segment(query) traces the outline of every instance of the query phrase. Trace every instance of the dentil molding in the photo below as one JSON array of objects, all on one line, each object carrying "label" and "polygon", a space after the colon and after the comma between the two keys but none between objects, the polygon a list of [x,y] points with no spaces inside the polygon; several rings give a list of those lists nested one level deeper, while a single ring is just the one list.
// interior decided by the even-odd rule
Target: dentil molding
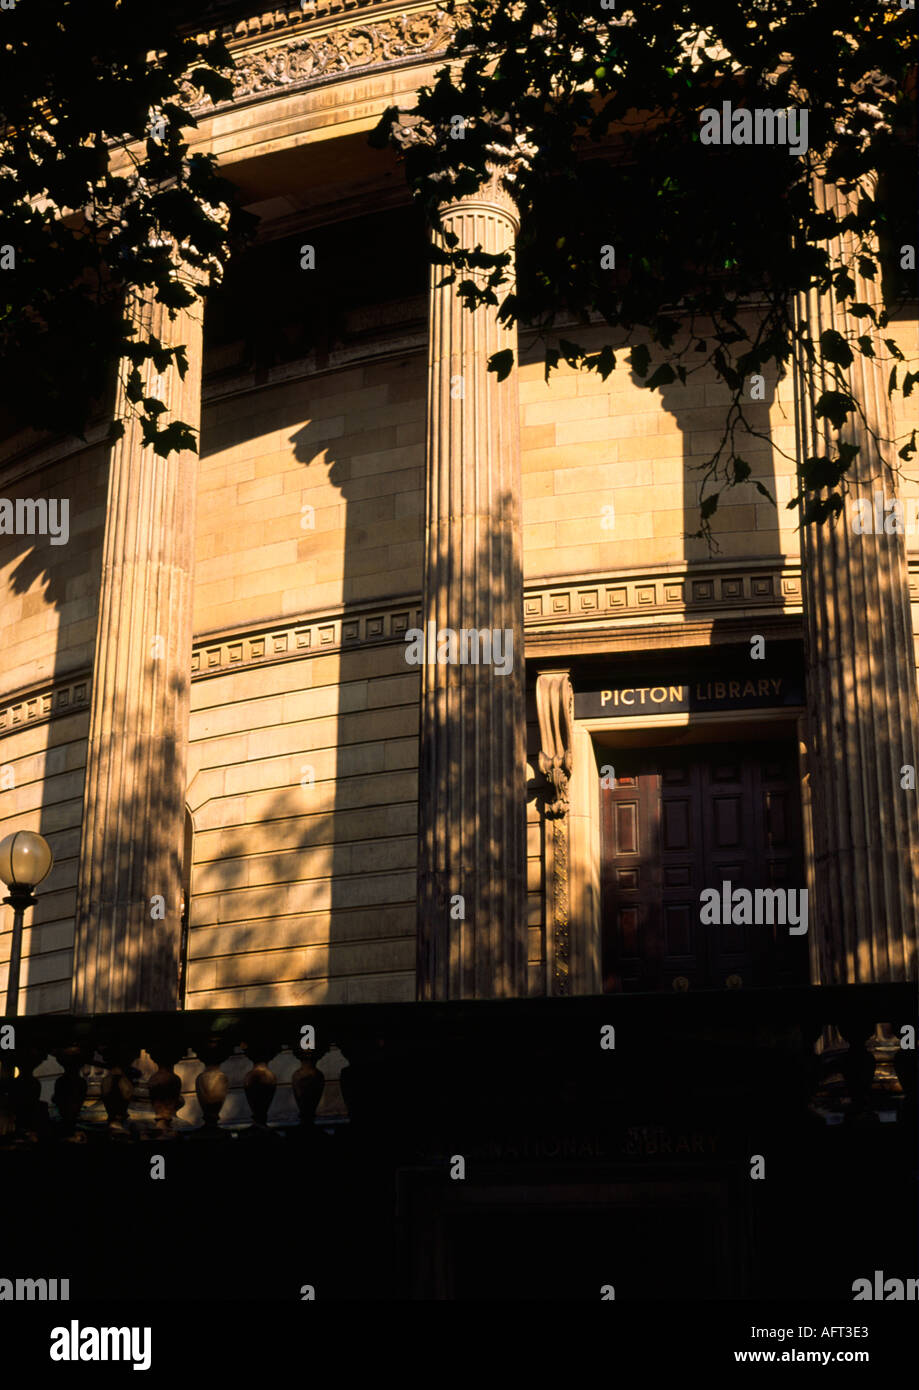
[{"label": "dentil molding", "polygon": [[[683,623],[694,617],[727,616],[734,608],[745,612],[758,607],[763,618],[801,612],[800,569],[796,566],[724,567],[719,570],[649,573],[582,582],[548,580],[525,586],[525,629],[534,641],[546,628],[562,629],[576,642],[579,631],[587,632],[599,618],[606,623],[623,620],[623,633],[637,620],[647,616],[660,624],[671,612]],[[402,641],[408,628],[421,625],[422,613],[418,596],[392,603],[349,609],[320,618],[271,625],[195,639],[191,662],[192,681],[250,667]],[[86,711],[90,704],[91,670],[52,680],[0,697],[0,737],[62,715]],[[911,603],[919,607],[919,557],[908,560]],[[653,629],[640,629],[640,645],[649,649],[656,647]],[[913,626],[919,631],[919,616]]]}]

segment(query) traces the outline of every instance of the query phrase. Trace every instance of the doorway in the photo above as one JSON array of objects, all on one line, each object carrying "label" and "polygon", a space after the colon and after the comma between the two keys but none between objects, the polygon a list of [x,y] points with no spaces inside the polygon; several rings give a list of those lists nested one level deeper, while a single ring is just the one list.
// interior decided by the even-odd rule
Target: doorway
[{"label": "doorway", "polygon": [[793,738],[615,750],[613,786],[601,786],[602,971],[604,992],[650,992],[807,984],[808,977],[807,935],[791,936],[786,925],[711,925],[700,923],[700,894],[729,880],[734,887],[804,889],[805,877],[798,756]]}]

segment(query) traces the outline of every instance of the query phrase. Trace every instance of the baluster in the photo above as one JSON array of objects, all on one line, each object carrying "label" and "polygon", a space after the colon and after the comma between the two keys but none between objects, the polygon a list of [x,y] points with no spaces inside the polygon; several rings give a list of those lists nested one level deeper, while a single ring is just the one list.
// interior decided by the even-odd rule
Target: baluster
[{"label": "baluster", "polygon": [[219,1066],[232,1052],[234,1043],[212,1034],[197,1050],[200,1060],[206,1064],[195,1080],[195,1090],[203,1114],[203,1125],[191,1133],[193,1139],[213,1139],[228,1140],[233,1137],[230,1131],[219,1127],[219,1116],[228,1093],[229,1081],[227,1074]]},{"label": "baluster", "polygon": [[348,1067],[350,1061],[343,1053],[338,1044],[333,1042],[327,1048],[318,1058],[317,1069],[320,1069],[324,1078],[324,1088],[317,1110],[318,1121],[348,1119],[348,1109],[342,1092],[341,1081],[342,1071]]},{"label": "baluster", "polygon": [[248,1041],[243,1044],[247,1054],[253,1062],[252,1068],[246,1075],[243,1087],[253,1120],[251,1127],[241,1133],[241,1137],[251,1139],[279,1138],[280,1136],[268,1127],[268,1113],[277,1088],[277,1076],[267,1063],[280,1050],[280,1046],[274,1038],[264,1034],[254,1034],[250,1031]]},{"label": "baluster", "polygon": [[44,1047],[28,1044],[19,1052],[19,1073],[14,1082],[14,1099],[18,1131],[26,1142],[33,1143],[50,1135],[51,1129],[47,1103],[41,1099],[41,1080],[34,1076],[34,1070],[46,1060],[48,1054]]},{"label": "baluster", "polygon": [[72,1045],[58,1050],[53,1054],[64,1072],[55,1079],[53,1090],[53,1100],[60,1117],[59,1136],[63,1141],[81,1143],[86,1142],[86,1134],[76,1129],[88,1089],[88,1084],[81,1069],[91,1061],[91,1050],[85,1046]]},{"label": "baluster", "polygon": [[182,1084],[174,1069],[175,1064],[183,1054],[183,1048],[175,1042],[156,1042],[155,1053],[148,1054],[157,1065],[157,1070],[149,1077],[148,1086],[155,1117],[155,1135],[151,1136],[157,1139],[173,1139],[178,1136],[173,1128],[177,1112],[185,1103],[181,1096]]},{"label": "baluster", "polygon": [[889,1105],[896,1106],[901,1090],[895,1068],[896,1055],[899,1051],[899,1039],[892,1034],[890,1022],[878,1023],[869,1044],[869,1049],[873,1055],[876,1063],[872,1086],[877,1104],[882,1107]]},{"label": "baluster", "polygon": [[302,1060],[300,1065],[291,1076],[291,1087],[300,1117],[300,1123],[296,1133],[301,1140],[312,1140],[315,1136],[315,1121],[316,1111],[322,1097],[326,1082],[325,1075],[316,1065],[317,1051],[305,1050],[295,1047],[294,1051],[300,1055]]},{"label": "baluster", "polygon": [[98,1050],[108,1070],[101,1083],[101,1096],[107,1116],[107,1128],[109,1139],[121,1141],[134,1137],[134,1126],[129,1124],[128,1115],[129,1106],[135,1090],[135,1082],[140,1074],[132,1065],[138,1051],[133,1045],[120,1041],[103,1044]]},{"label": "baluster", "polygon": [[31,1073],[46,1058],[46,1052],[32,1045],[17,1046],[15,1058],[5,1058],[0,1073],[0,1143],[4,1147],[20,1147],[37,1142],[40,1137],[46,1137],[50,1127],[47,1115],[47,1105],[41,1101],[41,1082]]}]

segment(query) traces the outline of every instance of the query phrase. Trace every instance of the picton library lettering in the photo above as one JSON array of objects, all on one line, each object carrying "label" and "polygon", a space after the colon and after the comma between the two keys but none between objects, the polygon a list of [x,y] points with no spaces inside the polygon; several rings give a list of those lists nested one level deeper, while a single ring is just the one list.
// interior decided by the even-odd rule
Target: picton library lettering
[{"label": "picton library lettering", "polygon": [[633,687],[620,690],[608,690],[601,692],[601,705],[606,705],[611,699],[614,706],[619,704],[633,706],[637,703],[644,706],[647,697],[650,703],[684,705],[688,698],[690,687],[697,702],[769,696],[781,694],[782,678],[762,678],[756,681],[749,680],[742,682],[737,680],[695,683],[693,687],[683,686]]},{"label": "picton library lettering", "polygon": [[800,680],[784,672],[776,675],[739,678],[735,676],[697,677],[652,682],[609,685],[603,688],[575,692],[575,716],[581,718],[602,716],[623,717],[642,713],[703,712],[707,710],[782,707],[798,707],[804,705]]}]

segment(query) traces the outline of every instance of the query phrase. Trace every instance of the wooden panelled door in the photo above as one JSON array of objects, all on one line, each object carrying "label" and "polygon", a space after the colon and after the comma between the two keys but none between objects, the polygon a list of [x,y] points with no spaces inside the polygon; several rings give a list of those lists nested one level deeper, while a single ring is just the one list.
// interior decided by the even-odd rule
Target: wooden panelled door
[{"label": "wooden panelled door", "polygon": [[605,991],[649,991],[807,984],[808,978],[807,934],[792,937],[783,925],[709,925],[700,923],[700,895],[706,887],[720,890],[725,879],[735,888],[805,888],[798,760],[793,740],[692,746],[605,752],[602,762],[614,765],[615,787],[601,789],[603,877],[603,974]]}]

